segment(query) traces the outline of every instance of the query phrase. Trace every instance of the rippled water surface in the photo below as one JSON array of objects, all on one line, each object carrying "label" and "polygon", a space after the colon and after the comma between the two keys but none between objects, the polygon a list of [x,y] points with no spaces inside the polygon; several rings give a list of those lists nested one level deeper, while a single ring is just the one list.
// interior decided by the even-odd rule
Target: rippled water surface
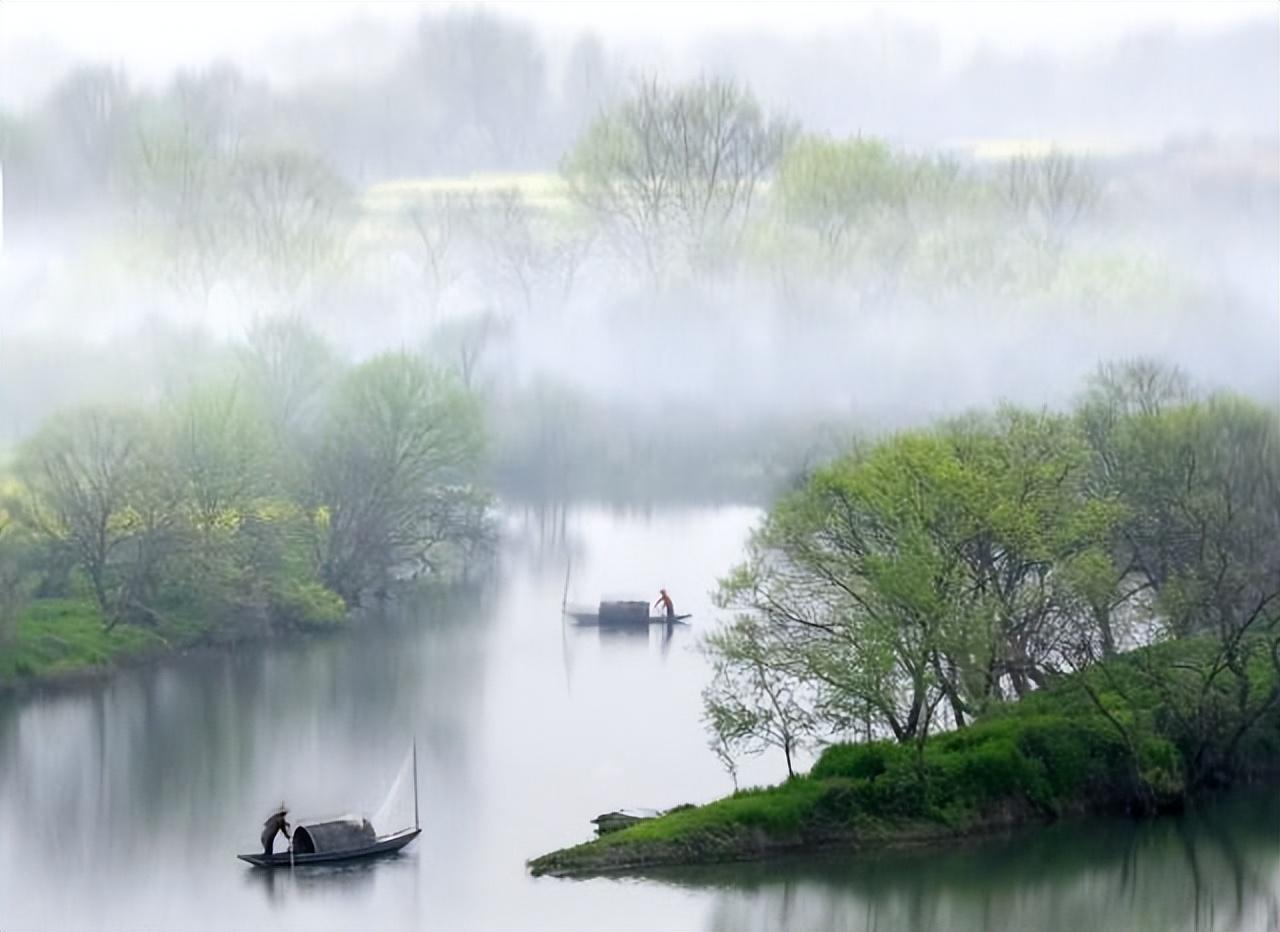
[{"label": "rippled water surface", "polygon": [[[1272,794],[1239,795],[1196,814],[1139,825],[1113,821],[1072,825],[955,850],[873,858],[846,855],[659,872],[639,879],[573,881],[529,878],[525,858],[590,836],[590,817],[620,806],[662,807],[721,796],[732,787],[705,743],[698,699],[708,668],[692,645],[713,616],[708,590],[737,557],[756,511],[730,508],[512,516],[496,580],[476,594],[397,608],[396,617],[345,637],[177,660],[74,690],[0,702],[0,929],[164,928],[319,929],[365,928],[640,929],[1265,930],[1280,929],[1280,806]],[[345,869],[253,871],[233,856],[254,849],[264,811],[283,798],[298,815],[377,809],[413,735],[418,740],[422,836],[401,857]],[[570,598],[589,603],[602,594],[652,596],[664,585],[694,618],[692,627],[616,633],[563,626],[559,615],[568,564]],[[781,760],[763,758],[743,768],[746,782],[774,781],[784,773]],[[403,798],[395,815],[412,818]]]}]

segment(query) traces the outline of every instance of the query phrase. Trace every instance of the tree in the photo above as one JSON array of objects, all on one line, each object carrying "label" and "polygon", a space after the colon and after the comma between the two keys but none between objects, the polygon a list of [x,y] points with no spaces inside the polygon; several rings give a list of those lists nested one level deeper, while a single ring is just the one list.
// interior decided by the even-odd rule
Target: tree
[{"label": "tree", "polygon": [[412,231],[411,250],[420,268],[429,312],[434,318],[447,291],[454,285],[461,274],[457,254],[460,244],[464,241],[477,209],[474,194],[446,191],[422,198],[405,208],[408,229]]},{"label": "tree", "polygon": [[591,239],[571,218],[553,216],[531,203],[519,188],[501,188],[489,198],[476,204],[473,233],[478,241],[488,281],[499,283],[516,298],[525,312],[533,310],[538,298],[548,294],[562,302],[571,296],[578,271],[590,247]]},{"label": "tree", "polygon": [[240,353],[240,367],[245,379],[245,389],[265,412],[274,435],[281,441],[291,440],[295,443],[320,421],[324,393],[334,378],[339,367],[333,351],[324,339],[297,317],[279,316],[260,319],[250,329]]},{"label": "tree", "polygon": [[797,142],[788,152],[779,168],[776,190],[779,202],[788,219],[812,230],[827,253],[834,257],[840,253],[849,239],[858,235],[880,220],[880,214],[895,209],[907,196],[906,171],[890,148],[880,140],[860,138],[844,141],[810,137]]},{"label": "tree", "polygon": [[26,543],[22,538],[22,530],[15,521],[4,501],[0,498],[0,648],[13,636],[16,624],[30,592],[31,575],[26,564]]},{"label": "tree", "polygon": [[233,380],[193,388],[167,412],[164,443],[169,452],[175,477],[180,486],[179,497],[189,514],[189,524],[200,534],[211,534],[220,527],[233,526],[252,501],[272,491],[277,479],[269,452],[268,427],[243,391]]},{"label": "tree", "polygon": [[86,577],[109,628],[127,616],[138,593],[135,572],[140,565],[128,552],[131,544],[136,548],[145,529],[134,504],[142,481],[144,448],[148,441],[144,422],[135,413],[88,408],[54,418],[20,451],[19,472],[29,494],[23,516],[54,546],[66,548]]},{"label": "tree", "polygon": [[490,311],[481,311],[466,316],[451,318],[434,329],[429,339],[429,353],[446,361],[446,365],[455,372],[462,385],[468,392],[481,393],[487,381],[485,359],[491,352],[493,346],[508,335],[511,322]]},{"label": "tree", "polygon": [[789,777],[794,775],[793,754],[804,747],[813,736],[818,724],[810,703],[799,698],[807,690],[804,680],[770,657],[753,619],[741,618],[735,625],[709,635],[703,646],[713,659],[714,677],[703,693],[706,722],[712,734],[712,743],[737,783],[732,754],[735,750],[758,755],[773,746],[783,751]]},{"label": "tree", "polygon": [[1026,233],[1053,252],[1060,250],[1068,234],[1095,211],[1101,200],[1102,190],[1089,165],[1085,161],[1055,149],[1041,156],[1022,155],[1009,159],[1004,168],[1001,190],[1006,206],[1025,227]]},{"label": "tree", "polygon": [[261,147],[243,150],[235,165],[237,224],[248,241],[251,258],[264,279],[286,298],[293,298],[319,272],[344,261],[345,235],[343,212],[348,197],[345,187],[320,158],[296,149]]},{"label": "tree", "polygon": [[202,73],[179,73],[163,96],[141,107],[137,130],[131,142],[128,172],[131,188],[130,205],[141,230],[164,244],[160,252],[167,276],[180,291],[194,290],[204,301],[234,266],[241,243],[237,223],[233,182],[236,162],[241,147],[243,82],[234,70],[221,66]]},{"label": "tree", "polygon": [[675,245],[696,265],[706,264],[719,250],[734,246],[751,209],[760,184],[779,161],[793,133],[790,123],[776,116],[766,116],[750,92],[730,81],[706,78],[673,89],[652,78],[639,82],[632,95],[597,117],[561,165],[573,198],[601,222],[617,246],[653,280],[661,280]]},{"label": "tree", "polygon": [[740,632],[756,642],[761,660],[813,686],[814,711],[835,730],[863,725],[893,734],[900,741],[923,742],[942,702],[958,726],[1010,692],[1021,696],[1061,669],[1064,651],[1080,624],[1063,566],[1104,552],[1119,511],[1110,503],[1089,501],[1083,492],[1089,457],[1069,418],[1007,410],[992,418],[955,422],[934,431],[905,434],[845,457],[821,469],[775,507],[749,543],[747,561],[721,583],[720,600],[754,620]]},{"label": "tree", "polygon": [[459,539],[475,518],[475,510],[457,506],[472,497],[471,483],[480,457],[482,438],[479,405],[449,374],[429,368],[406,354],[385,354],[352,370],[338,386],[318,453],[313,459],[313,482],[326,519],[321,562],[324,581],[353,606],[372,590],[382,591],[393,576],[430,572],[442,549]]}]

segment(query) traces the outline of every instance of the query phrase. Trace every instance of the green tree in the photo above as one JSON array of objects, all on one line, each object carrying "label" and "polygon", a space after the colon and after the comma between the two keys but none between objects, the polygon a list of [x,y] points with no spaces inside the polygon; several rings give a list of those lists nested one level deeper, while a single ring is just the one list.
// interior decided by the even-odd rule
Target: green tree
[{"label": "green tree", "polygon": [[776,661],[751,619],[740,619],[738,623],[709,635],[702,647],[713,659],[714,676],[704,695],[705,718],[712,735],[712,744],[736,781],[733,753],[760,754],[772,746],[784,753],[788,776],[794,776],[793,755],[811,742],[818,724],[812,704],[801,699],[808,690],[803,676]]},{"label": "green tree", "polygon": [[18,472],[28,493],[22,517],[54,547],[65,549],[86,577],[109,628],[143,608],[143,589],[160,549],[159,528],[150,523],[150,509],[140,506],[149,487],[147,464],[153,440],[145,420],[135,412],[88,407],[53,418],[19,452]]},{"label": "green tree", "polygon": [[430,368],[406,354],[384,354],[350,371],[337,388],[319,449],[313,459],[313,483],[326,520],[321,561],[325,582],[353,605],[371,591],[382,591],[393,576],[412,576],[431,572],[450,545],[456,543],[479,519],[475,509],[473,483],[482,448],[481,413],[477,402],[450,374]]},{"label": "green tree", "polygon": [[814,685],[815,711],[835,729],[886,729],[901,741],[923,741],[943,701],[957,726],[1009,692],[1022,695],[1062,669],[1064,647],[1077,635],[1074,595],[1060,569],[1074,561],[1103,557],[1119,511],[1112,503],[1092,501],[1084,494],[1089,455],[1070,418],[1006,409],[993,418],[967,420],[895,437],[819,469],[803,486],[776,505],[748,545],[748,561],[721,583],[720,600],[743,613],[739,635],[760,641],[760,657]]}]

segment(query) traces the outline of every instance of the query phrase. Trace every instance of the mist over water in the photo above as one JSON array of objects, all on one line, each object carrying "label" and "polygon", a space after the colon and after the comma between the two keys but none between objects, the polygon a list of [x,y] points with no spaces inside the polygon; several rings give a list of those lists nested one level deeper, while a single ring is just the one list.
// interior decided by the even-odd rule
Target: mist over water
[{"label": "mist over water", "polygon": [[[571,882],[530,878],[525,859],[590,837],[589,818],[611,809],[709,802],[734,788],[708,744],[702,693],[713,675],[699,638],[726,618],[711,595],[778,494],[854,443],[1003,404],[1067,411],[1101,364],[1142,356],[1181,370],[1201,393],[1232,392],[1280,412],[1280,11],[1272,4],[538,4],[0,3],[0,661],[9,648],[6,591],[34,602],[93,601],[68,549],[39,550],[32,461],[65,417],[108,411],[215,488],[201,533],[226,528],[228,510],[282,535],[177,571],[164,596],[223,586],[213,649],[76,685],[0,696],[0,928],[339,928],[1180,929],[1212,932],[1280,927],[1280,815],[1270,797],[1238,797],[1156,824],[1085,823],[944,852],[823,856]],[[462,582],[395,598],[369,583],[360,601],[313,567],[335,508],[322,494],[377,486],[355,470],[378,444],[361,430],[395,405],[358,407],[358,378],[390,360],[452,391],[444,420],[467,427],[438,513],[472,535],[441,559],[425,543],[401,576]],[[401,857],[354,869],[252,873],[232,855],[254,850],[263,814],[283,796],[297,815],[376,810],[416,736],[424,834]],[[618,632],[563,625],[561,603],[653,597],[665,586],[691,626]],[[360,605],[344,632],[265,642],[278,605],[309,622]],[[740,785],[776,783],[787,771],[774,751],[741,761]],[[116,525],[147,521],[159,473],[138,482]],[[201,424],[232,457],[201,460]],[[160,521],[158,557],[185,551]],[[153,631],[149,606],[121,628]],[[5,550],[24,520],[21,555]]]}]

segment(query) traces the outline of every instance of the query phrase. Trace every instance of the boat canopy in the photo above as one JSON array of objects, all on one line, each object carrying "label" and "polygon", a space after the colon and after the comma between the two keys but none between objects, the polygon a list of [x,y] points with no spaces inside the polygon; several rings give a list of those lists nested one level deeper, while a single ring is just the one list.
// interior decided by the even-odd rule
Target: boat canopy
[{"label": "boat canopy", "polygon": [[627,601],[601,601],[599,605],[599,623],[603,625],[612,624],[647,623],[649,618],[649,603],[644,601],[625,600]]},{"label": "boat canopy", "polygon": [[324,821],[310,821],[297,824],[293,832],[293,851],[298,854],[325,853],[358,849],[373,845],[377,840],[373,826],[368,820],[358,816],[351,815]]}]

